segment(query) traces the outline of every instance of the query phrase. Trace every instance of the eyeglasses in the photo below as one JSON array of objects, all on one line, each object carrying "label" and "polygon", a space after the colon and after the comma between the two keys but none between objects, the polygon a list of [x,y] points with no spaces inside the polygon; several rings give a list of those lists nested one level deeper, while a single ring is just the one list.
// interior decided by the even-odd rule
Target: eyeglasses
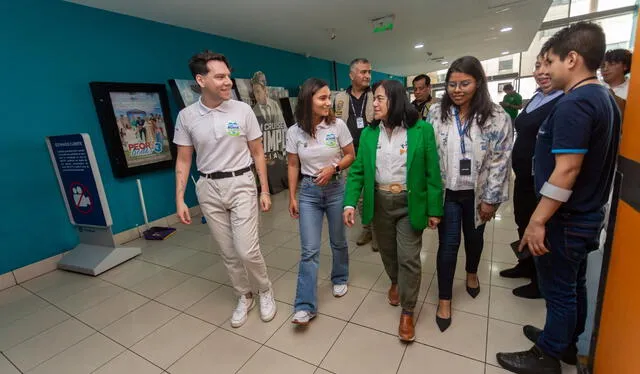
[{"label": "eyeglasses", "polygon": [[459,87],[461,89],[466,89],[470,87],[471,85],[475,83],[475,81],[473,80],[465,80],[463,81],[457,82],[451,81],[447,82],[447,88],[451,90],[454,90]]}]

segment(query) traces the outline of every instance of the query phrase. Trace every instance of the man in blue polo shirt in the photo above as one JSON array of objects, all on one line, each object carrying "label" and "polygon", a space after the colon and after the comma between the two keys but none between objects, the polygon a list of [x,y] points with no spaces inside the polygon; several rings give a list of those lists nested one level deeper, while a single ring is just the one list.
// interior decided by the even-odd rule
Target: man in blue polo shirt
[{"label": "man in blue polo shirt", "polygon": [[547,311],[546,322],[543,330],[530,326],[524,326],[524,334],[536,344],[528,351],[512,353],[497,353],[498,362],[505,368],[515,373],[561,374],[560,360],[575,365],[577,353],[576,342],[584,330],[587,310],[586,285],[586,263],[589,252],[598,248],[600,230],[604,222],[604,207],[607,202],[615,171],[620,135],[620,115],[613,97],[597,80],[596,72],[604,57],[606,47],[604,34],[600,26],[592,23],[580,22],[561,30],[545,43],[541,51],[545,56],[545,66],[554,87],[565,92],[539,130],[534,159],[535,188],[540,200],[521,241],[521,251],[525,246],[535,257],[540,289],[546,301]]}]

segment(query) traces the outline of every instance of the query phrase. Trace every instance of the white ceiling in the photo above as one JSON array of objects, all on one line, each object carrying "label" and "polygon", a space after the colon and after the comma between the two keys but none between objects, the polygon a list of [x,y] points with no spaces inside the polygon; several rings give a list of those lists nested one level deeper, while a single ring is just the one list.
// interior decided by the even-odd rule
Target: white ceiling
[{"label": "white ceiling", "polygon": [[[446,68],[439,61],[430,61],[427,52],[432,52],[431,58],[443,57],[449,62],[463,55],[473,55],[482,60],[499,56],[504,50],[513,53],[527,50],[553,0],[377,0],[236,0],[232,1],[208,0],[66,0],[79,4],[240,40],[325,59],[347,63],[355,57],[364,57],[372,61],[373,69],[391,74],[408,75]],[[370,20],[395,13],[394,30],[375,34]],[[503,26],[513,26],[513,31],[506,33],[499,32]],[[414,45],[420,42],[426,45],[421,49],[414,49]],[[335,30],[336,38],[331,41],[329,32]]]}]

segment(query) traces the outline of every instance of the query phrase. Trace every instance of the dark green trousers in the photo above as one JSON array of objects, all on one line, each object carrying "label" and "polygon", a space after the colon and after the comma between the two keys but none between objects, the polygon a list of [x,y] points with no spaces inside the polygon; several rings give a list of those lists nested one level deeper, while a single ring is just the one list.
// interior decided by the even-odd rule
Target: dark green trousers
[{"label": "dark green trousers", "polygon": [[423,230],[416,230],[411,226],[408,214],[408,203],[406,191],[398,194],[394,194],[390,192],[377,190],[375,194],[375,205],[373,221],[374,234],[377,239],[380,254],[387,274],[393,284],[398,284],[401,305],[404,310],[413,311],[416,305],[420,289],[422,276],[420,254],[422,246],[422,238]]}]

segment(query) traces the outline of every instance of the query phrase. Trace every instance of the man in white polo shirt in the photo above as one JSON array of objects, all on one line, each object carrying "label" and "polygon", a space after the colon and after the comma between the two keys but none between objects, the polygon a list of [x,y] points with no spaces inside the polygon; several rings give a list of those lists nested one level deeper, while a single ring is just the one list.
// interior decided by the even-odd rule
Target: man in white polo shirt
[{"label": "man in white polo shirt", "polygon": [[258,200],[254,175],[251,169],[253,160],[262,186],[259,201],[262,211],[268,211],[271,206],[261,131],[255,115],[250,106],[240,101],[230,100],[232,87],[229,63],[223,55],[205,51],[192,57],[188,65],[202,92],[200,100],[182,110],[178,116],[175,131],[174,142],[179,147],[176,165],[176,201],[178,217],[183,224],[191,224],[188,207],[184,202],[184,194],[187,183],[194,149],[196,153],[196,162],[200,175],[196,188],[199,203],[213,236],[221,248],[221,254],[230,279],[239,299],[231,319],[231,327],[240,327],[246,322],[248,313],[255,305],[249,276],[258,287],[261,317],[264,322],[272,321],[276,313],[276,306],[264,259],[261,253],[258,240]]}]

